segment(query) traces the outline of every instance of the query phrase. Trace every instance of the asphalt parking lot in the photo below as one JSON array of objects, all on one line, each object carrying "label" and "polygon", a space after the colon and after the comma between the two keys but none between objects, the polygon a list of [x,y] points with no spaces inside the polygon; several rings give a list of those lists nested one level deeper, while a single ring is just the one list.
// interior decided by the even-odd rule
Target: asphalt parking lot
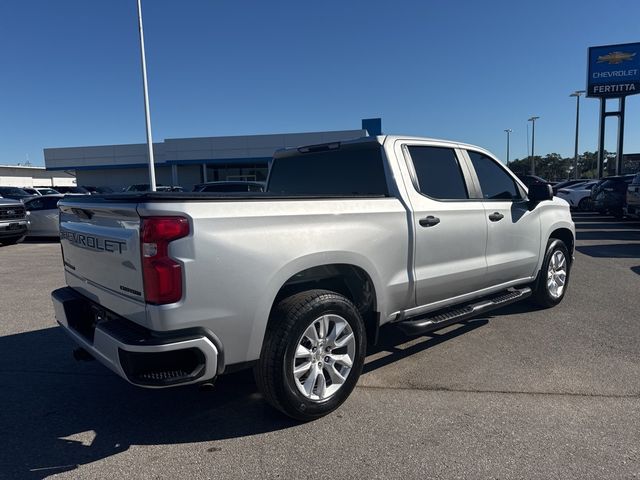
[{"label": "asphalt parking lot", "polygon": [[0,296],[0,478],[424,478],[595,478],[640,478],[640,222],[622,221],[590,214],[575,215],[578,236],[576,260],[566,298],[560,306],[550,310],[534,310],[527,304],[512,306],[423,338],[409,339],[393,331],[385,332],[384,343],[368,356],[363,377],[345,405],[330,416],[308,424],[296,424],[270,409],[261,399],[249,374],[241,373],[222,378],[213,389],[185,388],[152,392],[130,386],[95,362],[76,363],[71,356],[72,343],[56,325],[48,293],[64,283],[58,243],[32,242],[0,248],[1,285]]}]

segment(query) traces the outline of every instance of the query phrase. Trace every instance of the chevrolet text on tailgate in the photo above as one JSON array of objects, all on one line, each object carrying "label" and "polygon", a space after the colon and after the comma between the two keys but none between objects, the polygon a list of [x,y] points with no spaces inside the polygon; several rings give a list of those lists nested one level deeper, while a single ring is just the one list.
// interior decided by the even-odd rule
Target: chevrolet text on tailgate
[{"label": "chevrolet text on tailgate", "polygon": [[266,191],[234,194],[160,192],[65,198],[59,203],[61,242],[67,287],[52,292],[57,321],[82,349],[77,352],[94,357],[134,385],[156,388],[208,382],[225,373],[252,366],[259,387],[269,404],[298,420],[311,420],[335,410],[351,393],[361,373],[368,343],[374,343],[392,324],[409,335],[419,335],[526,298],[548,308],[560,303],[566,291],[573,255],[575,232],[566,201],[553,197],[550,185],[525,186],[487,151],[474,146],[439,140],[393,136],[381,136],[279,151],[273,158]]}]

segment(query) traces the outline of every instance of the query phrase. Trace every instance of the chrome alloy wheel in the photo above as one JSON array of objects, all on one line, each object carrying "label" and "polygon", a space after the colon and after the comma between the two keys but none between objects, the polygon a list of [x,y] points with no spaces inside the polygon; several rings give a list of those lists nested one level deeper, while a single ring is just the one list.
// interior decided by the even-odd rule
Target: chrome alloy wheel
[{"label": "chrome alloy wheel", "polygon": [[561,297],[565,287],[567,276],[567,261],[563,252],[557,249],[552,255],[548,265],[547,282],[547,287],[549,294],[552,298],[557,299]]},{"label": "chrome alloy wheel", "polygon": [[293,375],[296,386],[302,395],[313,401],[325,401],[334,395],[345,383],[355,360],[356,350],[356,340],[352,329],[348,322],[341,316],[333,314],[326,314],[313,321],[298,340],[293,363]]}]

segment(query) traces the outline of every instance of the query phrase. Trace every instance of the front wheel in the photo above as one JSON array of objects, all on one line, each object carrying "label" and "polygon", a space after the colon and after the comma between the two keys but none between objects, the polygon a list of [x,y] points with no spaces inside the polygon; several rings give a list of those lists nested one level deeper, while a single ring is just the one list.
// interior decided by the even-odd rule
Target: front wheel
[{"label": "front wheel", "polygon": [[280,302],[274,310],[265,337],[261,357],[255,369],[256,382],[268,402],[277,409],[296,420],[307,421],[326,415],[340,406],[353,390],[361,373],[366,351],[366,338],[363,320],[354,304],[343,296],[327,290],[312,290],[296,294]]},{"label": "front wheel", "polygon": [[542,266],[537,278],[533,295],[533,301],[540,306],[547,308],[554,306],[560,303],[565,295],[569,278],[570,268],[570,258],[568,250],[565,244],[561,240],[551,238],[548,243],[547,248]]}]

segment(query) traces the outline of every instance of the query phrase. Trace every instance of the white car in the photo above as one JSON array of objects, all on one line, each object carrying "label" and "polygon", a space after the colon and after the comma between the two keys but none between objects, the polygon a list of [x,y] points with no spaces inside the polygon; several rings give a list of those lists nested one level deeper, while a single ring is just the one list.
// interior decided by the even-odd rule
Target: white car
[{"label": "white car", "polygon": [[588,211],[592,208],[591,195],[591,191],[594,185],[599,182],[595,180],[572,185],[568,187],[558,190],[557,196],[563,199],[569,203],[570,207],[582,211]]}]

